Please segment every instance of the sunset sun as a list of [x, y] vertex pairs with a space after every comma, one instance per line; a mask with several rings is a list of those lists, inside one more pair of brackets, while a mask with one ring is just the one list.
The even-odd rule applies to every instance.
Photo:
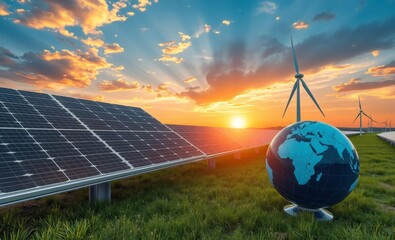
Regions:
[[233, 117], [231, 120], [231, 127], [234, 128], [244, 128], [246, 127], [246, 123], [244, 118], [240, 117]]

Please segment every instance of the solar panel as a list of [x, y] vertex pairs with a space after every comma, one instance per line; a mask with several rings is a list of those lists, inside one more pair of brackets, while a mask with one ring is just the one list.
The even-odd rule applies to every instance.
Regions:
[[8, 204], [49, 194], [73, 189], [161, 168], [203, 158], [205, 154], [140, 108], [117, 105], [31, 92], [0, 88], [0, 205]]
[[166, 125], [168, 126], [202, 151], [208, 155], [212, 155], [222, 153], [243, 149], [243, 146], [239, 144], [222, 133], [218, 129], [211, 127], [195, 126], [173, 125]]

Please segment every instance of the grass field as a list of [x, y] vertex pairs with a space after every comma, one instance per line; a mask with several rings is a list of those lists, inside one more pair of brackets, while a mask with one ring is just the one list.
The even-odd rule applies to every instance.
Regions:
[[217, 169], [209, 170], [205, 162], [187, 165], [143, 175], [119, 181], [113, 183], [113, 201], [108, 204], [99, 204], [92, 206], [88, 204], [86, 189], [75, 191], [0, 209], [0, 238], [7, 239], [225, 239], [395, 239], [395, 148], [383, 141], [373, 134], [369, 134], [362, 137], [356, 136], [350, 138], [358, 150], [361, 162], [360, 184], [346, 200], [330, 209], [336, 218], [331, 222], [316, 222], [309, 213], [304, 213], [296, 218], [286, 216], [281, 209], [287, 202], [270, 186], [264, 164], [264, 152], [258, 157], [251, 153], [244, 154], [241, 160], [232, 160], [232, 156], [217, 160]]

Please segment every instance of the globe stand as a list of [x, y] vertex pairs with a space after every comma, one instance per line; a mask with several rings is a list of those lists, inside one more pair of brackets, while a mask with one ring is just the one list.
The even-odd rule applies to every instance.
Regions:
[[319, 221], [331, 221], [333, 218], [333, 214], [328, 211], [322, 208], [318, 209], [308, 209], [297, 206], [299, 205], [293, 204], [288, 204], [290, 205], [286, 205], [284, 208], [285, 213], [291, 216], [297, 216], [299, 212], [304, 211], [313, 212], [315, 219]]

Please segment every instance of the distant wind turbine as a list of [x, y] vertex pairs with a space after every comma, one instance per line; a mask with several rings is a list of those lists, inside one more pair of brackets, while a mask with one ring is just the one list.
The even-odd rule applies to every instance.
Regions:
[[282, 117], [284, 118], [286, 112], [290, 102], [296, 90], [297, 93], [296, 98], [296, 120], [297, 122], [301, 121], [301, 114], [300, 95], [300, 83], [313, 101], [324, 117], [325, 117], [324, 113], [323, 112], [315, 99], [313, 95], [306, 84], [303, 79], [304, 75], [303, 74], [299, 72], [299, 67], [297, 61], [296, 55], [294, 49], [292, 37], [291, 35], [292, 54], [293, 56], [294, 68], [296, 72], [295, 76], [296, 80], [296, 81], [293, 87], [291, 94], [289, 98], [285, 109]]
[[371, 114], [369, 114], [368, 125], [370, 129], [370, 133], [374, 132], [373, 131], [373, 122], [377, 122], [376, 123], [378, 122], [373, 119]]
[[358, 96], [359, 106], [359, 112], [355, 119], [354, 118], [353, 124], [357, 119], [359, 116], [360, 120], [360, 136], [362, 136], [362, 115], [364, 115], [371, 120], [374, 121], [374, 120], [365, 113], [362, 109], [361, 102], [360, 103], [360, 99]]
[[387, 128], [390, 132], [391, 130], [391, 125], [392, 121], [387, 120], [384, 122], [382, 123], [385, 124], [385, 133], [387, 130]]

